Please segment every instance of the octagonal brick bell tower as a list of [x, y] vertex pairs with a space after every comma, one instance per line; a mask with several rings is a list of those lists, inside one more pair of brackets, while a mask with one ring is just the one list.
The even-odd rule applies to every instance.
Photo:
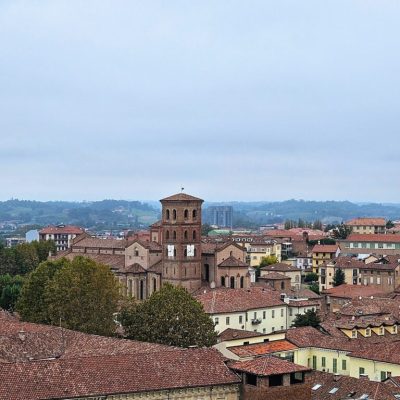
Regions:
[[162, 214], [163, 256], [162, 278], [163, 282], [168, 282], [174, 285], [179, 285], [184, 287], [190, 292], [197, 290], [201, 285], [201, 208], [203, 200], [184, 193], [180, 193], [165, 198], [160, 201], [162, 205]]

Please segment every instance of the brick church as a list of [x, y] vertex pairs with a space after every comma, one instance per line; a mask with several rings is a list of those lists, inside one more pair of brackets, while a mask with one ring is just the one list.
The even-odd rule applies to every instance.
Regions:
[[182, 286], [192, 293], [204, 286], [217, 287], [246, 288], [250, 286], [249, 266], [246, 262], [246, 249], [234, 242], [217, 243], [202, 241], [201, 235], [202, 219], [202, 199], [183, 193], [179, 193], [160, 200], [162, 207], [161, 220], [150, 226], [150, 240], [136, 239], [101, 239], [92, 237], [86, 233], [76, 237], [71, 246], [67, 251], [59, 253], [56, 258], [65, 257], [71, 259], [77, 256], [84, 256], [109, 266], [119, 279], [127, 296], [143, 299], [147, 298], [165, 282]]

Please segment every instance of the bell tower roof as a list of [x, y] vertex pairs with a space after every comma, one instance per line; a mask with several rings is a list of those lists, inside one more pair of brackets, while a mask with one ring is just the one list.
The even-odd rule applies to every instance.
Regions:
[[169, 201], [197, 201], [201, 202], [205, 201], [201, 199], [187, 194], [185, 193], [178, 193], [171, 196], [161, 199], [160, 202]]

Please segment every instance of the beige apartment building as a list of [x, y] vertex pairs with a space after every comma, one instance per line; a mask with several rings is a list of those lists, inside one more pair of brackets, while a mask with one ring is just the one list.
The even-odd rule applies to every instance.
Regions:
[[353, 233], [358, 234], [382, 234], [386, 233], [386, 220], [383, 218], [355, 218], [345, 223], [346, 226], [351, 227]]

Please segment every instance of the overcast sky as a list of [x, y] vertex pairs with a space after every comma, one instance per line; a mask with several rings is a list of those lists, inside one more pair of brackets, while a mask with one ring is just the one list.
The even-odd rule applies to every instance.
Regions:
[[229, 0], [108, 1], [0, 0], [0, 199], [17, 198], [44, 200], [157, 199], [178, 191], [182, 185], [187, 192], [211, 201], [223, 200], [346, 199], [356, 201], [400, 202], [400, 0], [235, 1]]

